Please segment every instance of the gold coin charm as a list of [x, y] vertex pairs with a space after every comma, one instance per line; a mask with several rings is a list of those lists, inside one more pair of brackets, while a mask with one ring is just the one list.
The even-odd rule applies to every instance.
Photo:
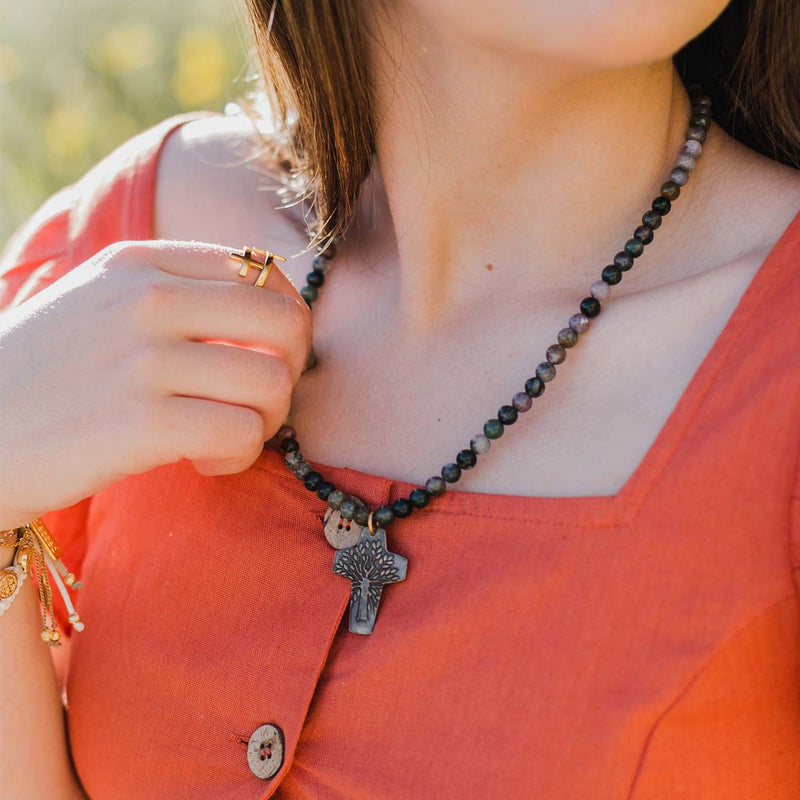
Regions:
[[19, 585], [19, 580], [17, 575], [13, 568], [5, 568], [0, 573], [0, 600], [8, 599], [14, 595]]

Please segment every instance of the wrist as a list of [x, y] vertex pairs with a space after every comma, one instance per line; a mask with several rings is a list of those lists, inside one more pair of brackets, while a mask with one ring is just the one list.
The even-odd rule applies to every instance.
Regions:
[[8, 567], [13, 563], [16, 548], [10, 547], [0, 547], [0, 569]]

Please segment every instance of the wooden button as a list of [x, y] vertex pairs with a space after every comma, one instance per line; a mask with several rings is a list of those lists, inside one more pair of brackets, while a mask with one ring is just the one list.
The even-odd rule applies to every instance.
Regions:
[[247, 754], [248, 764], [253, 774], [262, 779], [270, 779], [278, 772], [284, 762], [284, 738], [282, 730], [278, 726], [271, 724], [264, 724], [254, 731], [248, 743]]

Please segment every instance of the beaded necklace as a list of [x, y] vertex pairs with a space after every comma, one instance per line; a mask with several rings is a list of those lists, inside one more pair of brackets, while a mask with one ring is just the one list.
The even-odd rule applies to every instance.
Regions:
[[[388, 550], [385, 529], [392, 523], [426, 507], [445, 492], [448, 484], [457, 482], [464, 471], [474, 468], [479, 456], [488, 452], [492, 441], [500, 438], [506, 428], [517, 421], [519, 414], [530, 410], [535, 399], [543, 395], [546, 385], [556, 376], [556, 366], [564, 362], [568, 353], [601, 310], [601, 301], [608, 299], [611, 290], [642, 254], [680, 193], [701, 154], [711, 122], [711, 101], [697, 85], [689, 88], [692, 107], [685, 143], [666, 182], [623, 248], [602, 271], [601, 279], [591, 284], [589, 296], [580, 301], [579, 310], [557, 334], [557, 342], [546, 348], [544, 361], [538, 364], [534, 375], [525, 382], [523, 391], [514, 395], [510, 404], [502, 405], [494, 418], [487, 420], [481, 433], [472, 437], [469, 448], [460, 451], [453, 462], [443, 465], [440, 474], [427, 478], [424, 487], [415, 487], [406, 498], [399, 498], [392, 504], [372, 509], [361, 499], [339, 489], [306, 461], [300, 449], [295, 428], [285, 424], [265, 446], [278, 447], [285, 457], [285, 464], [309, 491], [315, 492], [328, 506], [322, 522], [325, 537], [336, 550], [333, 562], [333, 572], [351, 581], [349, 631], [366, 635], [372, 633], [384, 585], [404, 581], [407, 571], [407, 558]], [[301, 294], [310, 308], [317, 299], [341, 237], [336, 237], [331, 245], [316, 254]], [[315, 359], [312, 354], [307, 367], [313, 366]]]

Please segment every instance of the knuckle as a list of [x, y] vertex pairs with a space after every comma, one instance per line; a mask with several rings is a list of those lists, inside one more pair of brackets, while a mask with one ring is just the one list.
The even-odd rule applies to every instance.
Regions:
[[159, 316], [167, 312], [169, 308], [174, 302], [180, 288], [177, 281], [172, 279], [165, 273], [153, 271], [126, 292], [126, 303], [130, 311], [136, 316]]
[[276, 357], [271, 357], [269, 363], [269, 367], [266, 371], [267, 390], [271, 396], [280, 399], [284, 398], [291, 395], [293, 388], [293, 379], [291, 369], [284, 359]]
[[241, 407], [234, 416], [234, 428], [233, 437], [237, 443], [239, 452], [244, 451], [250, 451], [263, 445], [264, 423], [260, 414], [253, 409]]
[[132, 434], [132, 439], [138, 444], [138, 449], [145, 453], [148, 462], [156, 464], [166, 464], [175, 461], [179, 456], [174, 450], [174, 438], [171, 434], [173, 426], [169, 418], [169, 409], [167, 404], [154, 401], [140, 401], [130, 413], [129, 422], [129, 430]]
[[281, 306], [282, 320], [290, 336], [293, 340], [304, 341], [308, 334], [308, 319], [304, 310], [296, 299], [286, 294], [281, 294], [282, 302]]
[[153, 344], [142, 344], [129, 354], [125, 362], [125, 372], [128, 386], [140, 388], [154, 385], [156, 376], [160, 373], [159, 365], [161, 358], [161, 353], [159, 348]]

